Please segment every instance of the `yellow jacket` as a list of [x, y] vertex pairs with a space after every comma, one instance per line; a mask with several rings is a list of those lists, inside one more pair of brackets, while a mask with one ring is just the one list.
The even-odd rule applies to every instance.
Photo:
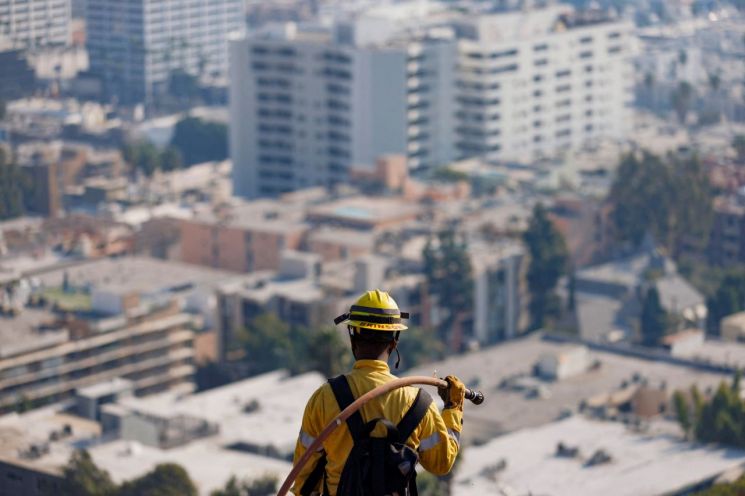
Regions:
[[[433, 401], [427, 413], [405, 444], [418, 450], [421, 464], [425, 469], [437, 475], [443, 475], [449, 472], [458, 454], [460, 433], [462, 426], [462, 412], [454, 409], [447, 409], [440, 413]], [[325, 427], [340, 411], [331, 387], [327, 382], [313, 394], [306, 407], [294, 455], [295, 463]], [[376, 418], [385, 418], [397, 425], [416, 398], [417, 389], [413, 387], [403, 387], [392, 391], [365, 404], [360, 411], [365, 423]], [[327, 457], [326, 474], [329, 496], [335, 496], [342, 470], [354, 444], [346, 423], [334, 431], [322, 445]], [[378, 360], [358, 360], [347, 377], [350, 387], [355, 398], [383, 384], [396, 379], [385, 362]], [[293, 494], [297, 495], [321, 456], [323, 451], [315, 452], [297, 478], [292, 490]], [[316, 491], [321, 492], [321, 483]]]

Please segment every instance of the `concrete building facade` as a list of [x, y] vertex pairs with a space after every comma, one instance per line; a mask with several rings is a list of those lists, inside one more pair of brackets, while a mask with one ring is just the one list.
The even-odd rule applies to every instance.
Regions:
[[69, 0], [0, 0], [0, 38], [7, 37], [16, 48], [36, 48], [54, 45], [67, 45], [70, 41], [71, 6]]
[[153, 99], [167, 91], [170, 77], [174, 72], [184, 72], [200, 78], [217, 78], [227, 76], [227, 44], [228, 34], [243, 27], [243, 2], [239, 0], [200, 0], [185, 2], [174, 0], [139, 0], [132, 2], [122, 2], [118, 0], [88, 0], [86, 7], [87, 45], [90, 58], [90, 72], [102, 80], [105, 95], [127, 103], [152, 103]]
[[568, 12], [565, 7], [558, 6], [534, 11], [472, 17], [457, 24], [460, 41], [457, 89], [457, 145], [460, 158], [478, 155], [496, 159], [529, 159], [551, 154], [559, 150], [577, 149], [600, 137], [622, 139], [630, 129], [630, 108], [633, 101], [633, 78], [631, 60], [633, 45], [631, 24], [612, 20], [602, 15]]
[[410, 169], [417, 169], [443, 165], [454, 158], [453, 127], [454, 102], [452, 97], [457, 51], [451, 33], [425, 30], [401, 37], [401, 28], [414, 19], [426, 25], [427, 21], [415, 7], [403, 4], [387, 9], [380, 9], [350, 21], [339, 21], [330, 28], [302, 29], [293, 24], [234, 40], [231, 44], [231, 154], [234, 164], [234, 186], [236, 194], [247, 197], [272, 196], [304, 187], [326, 186], [345, 181], [351, 165], [373, 166], [378, 156], [390, 153], [406, 155]]
[[631, 57], [634, 49], [631, 24], [599, 15], [575, 12], [565, 6], [498, 15], [464, 15], [423, 3], [374, 8], [328, 26], [308, 28], [290, 24], [234, 40], [231, 44], [231, 154], [234, 164], [235, 193], [247, 197], [273, 196], [302, 187], [327, 186], [344, 181], [351, 166], [373, 166], [376, 156], [389, 153], [404, 154], [411, 170], [432, 169], [457, 159], [483, 155], [490, 159], [531, 159], [592, 144], [598, 138], [622, 139], [626, 135], [633, 96]]

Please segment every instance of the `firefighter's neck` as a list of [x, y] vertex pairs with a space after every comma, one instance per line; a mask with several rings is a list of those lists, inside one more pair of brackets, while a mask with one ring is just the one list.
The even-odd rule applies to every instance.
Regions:
[[382, 353], [378, 354], [367, 352], [367, 353], [357, 350], [353, 350], [353, 353], [356, 360], [378, 360], [387, 362], [389, 358], [391, 353], [386, 348]]
[[396, 341], [391, 343], [386, 347], [374, 349], [376, 347], [361, 346], [357, 345], [353, 342], [352, 348], [353, 354], [356, 360], [378, 360], [387, 362], [390, 356], [397, 345]]

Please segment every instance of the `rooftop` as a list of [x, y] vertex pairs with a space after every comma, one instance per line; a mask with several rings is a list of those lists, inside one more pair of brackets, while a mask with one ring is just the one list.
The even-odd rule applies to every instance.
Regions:
[[728, 375], [702, 371], [696, 368], [594, 350], [590, 351], [590, 362], [599, 361], [599, 367], [560, 381], [543, 383], [550, 394], [545, 399], [531, 398], [525, 392], [500, 387], [500, 383], [505, 379], [522, 375], [531, 376], [533, 366], [544, 354], [555, 354], [564, 349], [564, 345], [535, 334], [478, 351], [454, 357], [411, 370], [410, 375], [431, 375], [435, 371], [440, 375], [453, 374], [459, 377], [467, 384], [482, 390], [486, 397], [484, 405], [478, 408], [469, 408], [467, 413], [469, 428], [464, 431], [464, 440], [482, 437], [492, 437], [497, 434], [540, 425], [556, 419], [565, 409], [576, 409], [581, 401], [602, 393], [612, 392], [619, 389], [624, 381], [629, 382], [634, 374], [644, 377], [653, 385], [665, 382], [670, 389], [684, 389], [695, 383], [702, 390], [718, 385], [720, 381], [728, 379]]
[[243, 452], [226, 449], [208, 439], [192, 443], [180, 448], [165, 450], [141, 445], [135, 442], [118, 441], [93, 447], [90, 451], [94, 461], [99, 467], [108, 471], [117, 483], [144, 475], [158, 464], [167, 463], [176, 463], [183, 467], [197, 486], [200, 495], [207, 496], [213, 491], [222, 488], [231, 477], [254, 479], [268, 474], [275, 475], [281, 480], [292, 468], [291, 462]]
[[[118, 402], [119, 406], [153, 416], [169, 418], [182, 415], [205, 419], [220, 425], [220, 435], [211, 439], [211, 443], [222, 446], [239, 441], [259, 446], [272, 445], [284, 453], [290, 453], [294, 450], [305, 404], [310, 396], [325, 380], [319, 373], [306, 373], [292, 378], [284, 371], [279, 370], [207, 391], [186, 396], [168, 392], [152, 396], [123, 398]], [[254, 400], [258, 401], [258, 409], [245, 413], [244, 408]]]
[[[0, 459], [42, 470], [56, 472], [66, 464], [75, 446], [86, 446], [96, 464], [109, 472], [116, 483], [139, 477], [161, 463], [176, 463], [183, 466], [204, 496], [223, 486], [231, 476], [251, 479], [273, 473], [281, 479], [292, 468], [287, 459], [294, 450], [305, 404], [310, 396], [325, 380], [320, 374], [312, 373], [291, 377], [284, 371], [276, 371], [204, 392], [187, 395], [177, 392], [167, 392], [140, 398], [130, 397], [120, 398], [117, 403], [106, 405], [105, 410], [122, 414], [133, 412], [164, 419], [173, 419], [186, 417], [206, 420], [219, 425], [219, 433], [170, 449], [159, 449], [128, 439], [100, 443], [100, 429], [97, 423], [57, 413], [58, 405], [20, 415], [12, 414], [0, 417]], [[48, 449], [37, 458], [21, 458], [19, 453], [35, 443], [48, 443]], [[50, 441], [50, 434], [63, 428], [66, 423], [72, 427], [72, 435]], [[255, 453], [271, 446], [277, 450], [273, 457]]]
[[421, 207], [398, 199], [375, 197], [353, 197], [339, 200], [311, 208], [308, 215], [310, 220], [342, 223], [356, 227], [373, 228], [379, 225], [412, 220], [422, 211]]
[[118, 293], [153, 293], [161, 291], [177, 292], [193, 286], [213, 286], [234, 275], [227, 272], [178, 262], [140, 257], [127, 257], [125, 258], [104, 258], [68, 267], [51, 270], [38, 276], [44, 286], [53, 287], [61, 287], [66, 274], [70, 286], [101, 289]]
[[[482, 446], [470, 447], [457, 472], [454, 487], [454, 496], [464, 496], [492, 494], [505, 495], [530, 494], [560, 496], [590, 495], [621, 496], [663, 494], [673, 494], [700, 482], [712, 479], [730, 469], [741, 466], [745, 461], [745, 452], [684, 442], [674, 435], [660, 433], [644, 434], [631, 432], [624, 424], [592, 421], [576, 415], [564, 420], [533, 429], [526, 429], [494, 440]], [[579, 448], [580, 458], [559, 457], [555, 455], [558, 443]], [[601, 448], [612, 458], [609, 463], [587, 466], [585, 461]], [[498, 469], [501, 461], [507, 463], [502, 470]]]

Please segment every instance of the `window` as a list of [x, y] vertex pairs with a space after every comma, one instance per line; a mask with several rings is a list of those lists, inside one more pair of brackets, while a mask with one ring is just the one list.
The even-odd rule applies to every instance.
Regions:
[[534, 61], [534, 66], [543, 66], [548, 64], [548, 59], [542, 58], [544, 59], [538, 59]]

